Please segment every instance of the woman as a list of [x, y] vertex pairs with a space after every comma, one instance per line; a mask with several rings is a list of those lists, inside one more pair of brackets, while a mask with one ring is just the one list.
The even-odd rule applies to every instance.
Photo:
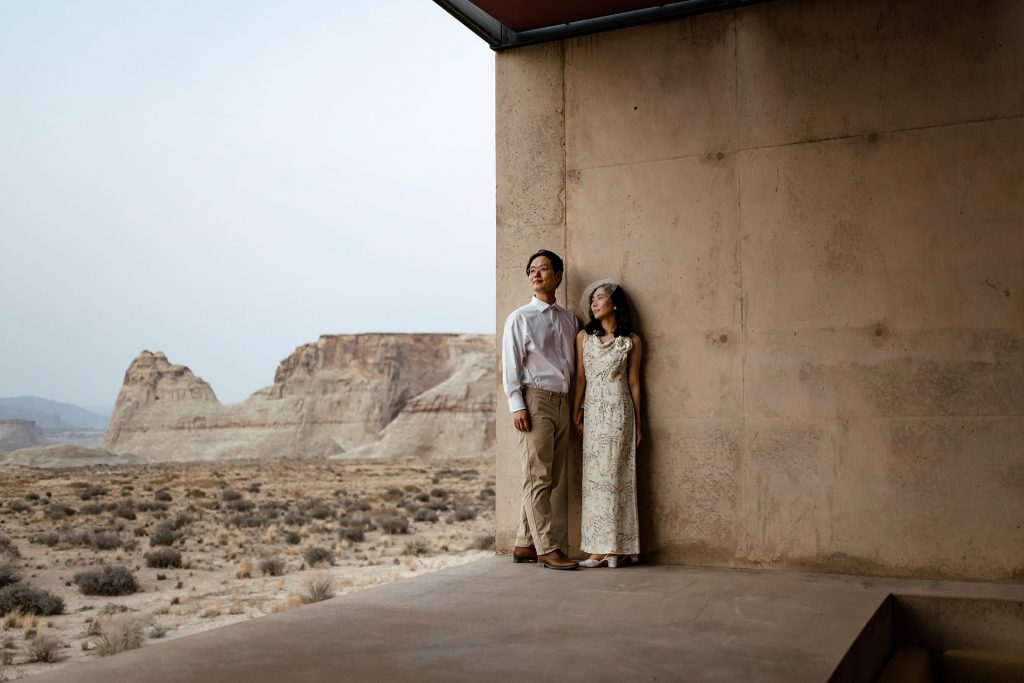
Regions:
[[592, 568], [604, 565], [614, 568], [636, 561], [639, 553], [635, 466], [635, 451], [643, 436], [639, 418], [640, 398], [640, 367], [642, 356], [642, 340], [633, 330], [628, 301], [623, 288], [608, 279], [591, 284], [585, 291], [580, 307], [589, 310], [589, 323], [576, 336], [576, 383], [573, 406], [573, 422], [583, 438], [583, 472], [581, 550], [591, 555], [579, 565]]

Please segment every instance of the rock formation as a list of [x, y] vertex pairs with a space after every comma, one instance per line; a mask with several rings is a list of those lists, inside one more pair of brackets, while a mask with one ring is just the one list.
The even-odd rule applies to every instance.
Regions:
[[54, 444], [56, 445], [38, 446], [20, 449], [11, 453], [0, 453], [0, 464], [40, 468], [64, 468], [103, 465], [114, 465], [133, 464], [141, 460], [131, 454], [119, 455], [100, 449], [76, 446], [71, 444]]
[[279, 364], [273, 383], [239, 404], [221, 405], [210, 386], [184, 366], [171, 364], [163, 353], [144, 352], [129, 365], [102, 448], [119, 453], [133, 453], [149, 461], [279, 456], [364, 456], [477, 457], [494, 455], [494, 345], [493, 336], [442, 334], [364, 334], [322, 336], [317, 342], [301, 346]]
[[11, 419], [9, 420], [0, 420], [0, 451], [13, 451], [19, 449], [46, 444], [45, 436], [34, 421], [22, 419]]

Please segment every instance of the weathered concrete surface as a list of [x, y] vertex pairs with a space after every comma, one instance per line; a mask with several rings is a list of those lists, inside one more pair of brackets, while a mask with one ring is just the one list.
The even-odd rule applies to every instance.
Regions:
[[[498, 55], [498, 102], [527, 97], [524, 88], [547, 84], [549, 96], [498, 111], [499, 191], [498, 318], [520, 300], [521, 276], [505, 277], [501, 267], [540, 246], [546, 235], [528, 229], [535, 204], [554, 217], [563, 196], [568, 301], [597, 276], [618, 277], [634, 299], [647, 347], [645, 403], [648, 442], [638, 455], [643, 550], [663, 562], [989, 580], [1024, 577], [1024, 261], [1024, 4], [998, 0], [965, 11], [960, 3], [786, 0], [618, 31]], [[499, 488], [516, 491], [519, 455], [500, 441], [509, 423], [499, 414]], [[512, 526], [508, 514], [498, 516], [498, 548], [507, 549]], [[536, 177], [547, 168], [546, 183], [526, 188], [517, 178]], [[512, 208], [501, 187], [520, 188]], [[529, 140], [524, 160], [509, 152]], [[539, 117], [562, 107], [562, 120]], [[551, 171], [565, 163], [562, 186]]]
[[[141, 649], [32, 678], [37, 681], [74, 681], [78, 683], [143, 680], [149, 683], [239, 681], [392, 681], [569, 680], [578, 681], [637, 680], [676, 680], [705, 683], [827, 681], [858, 634], [890, 593], [1024, 601], [1024, 586], [924, 582], [791, 573], [647, 566], [616, 570], [546, 571], [534, 565], [514, 565], [505, 557], [498, 557], [164, 643], [149, 643]], [[1011, 643], [1024, 643], [1024, 621], [1010, 622]]]

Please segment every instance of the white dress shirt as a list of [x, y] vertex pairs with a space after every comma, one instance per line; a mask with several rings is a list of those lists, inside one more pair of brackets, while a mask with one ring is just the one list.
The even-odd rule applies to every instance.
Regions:
[[533, 296], [530, 303], [512, 312], [505, 321], [503, 337], [503, 385], [509, 404], [510, 414], [526, 408], [522, 392], [525, 387], [533, 387], [560, 393], [568, 393], [574, 370], [574, 346], [579, 324], [574, 314], [556, 304], [548, 304]]

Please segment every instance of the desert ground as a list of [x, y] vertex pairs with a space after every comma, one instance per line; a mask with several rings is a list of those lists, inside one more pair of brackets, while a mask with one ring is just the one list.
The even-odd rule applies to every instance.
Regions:
[[0, 478], [0, 680], [10, 680], [135, 647], [154, 647], [167, 640], [485, 557], [494, 551], [494, 460], [433, 463], [416, 461], [276, 459], [42, 470], [4, 466]]

